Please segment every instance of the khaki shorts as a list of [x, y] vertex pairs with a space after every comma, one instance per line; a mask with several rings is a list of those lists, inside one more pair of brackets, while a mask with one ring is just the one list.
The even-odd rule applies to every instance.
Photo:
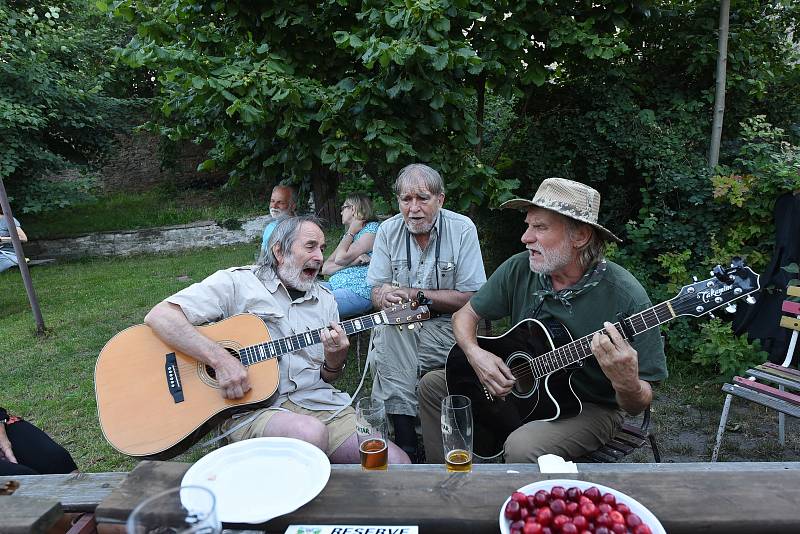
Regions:
[[222, 429], [226, 431], [244, 418], [251, 417], [256, 414], [254, 419], [248, 424], [238, 429], [228, 436], [229, 442], [234, 442], [257, 437], [263, 437], [265, 428], [274, 414], [284, 411], [314, 417], [325, 424], [329, 433], [329, 440], [326, 454], [330, 455], [335, 451], [352, 435], [356, 432], [356, 425], [355, 412], [352, 406], [347, 406], [332, 419], [325, 421], [335, 412], [331, 411], [308, 410], [294, 403], [290, 400], [286, 400], [280, 406], [263, 409], [248, 413], [236, 419], [229, 419], [223, 425]]

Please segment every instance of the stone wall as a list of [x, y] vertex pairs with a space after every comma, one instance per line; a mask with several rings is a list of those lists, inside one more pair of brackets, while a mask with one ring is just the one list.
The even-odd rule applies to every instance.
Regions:
[[[265, 227], [270, 217], [262, 216], [243, 222], [240, 229], [227, 229], [211, 221], [202, 221], [189, 224], [139, 230], [97, 233], [62, 239], [32, 241], [24, 245], [26, 256], [37, 259], [50, 258], [59, 258], [66, 259], [90, 256], [111, 256], [158, 252], [170, 252], [187, 249], [253, 242], [257, 239], [259, 243]], [[258, 244], [254, 243], [254, 256], [257, 251]]]

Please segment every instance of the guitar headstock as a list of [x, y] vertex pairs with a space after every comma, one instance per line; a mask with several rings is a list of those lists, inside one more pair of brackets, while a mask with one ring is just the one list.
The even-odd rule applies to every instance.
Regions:
[[743, 261], [738, 257], [733, 259], [730, 268], [724, 268], [718, 265], [713, 269], [711, 278], [683, 286], [678, 295], [669, 301], [673, 311], [677, 315], [688, 315], [699, 317], [746, 295], [758, 291], [759, 287], [759, 275], [753, 272], [750, 268], [745, 266]]
[[392, 325], [402, 325], [411, 324], [427, 320], [431, 318], [431, 312], [429, 306], [430, 300], [426, 298], [422, 292], [419, 292], [416, 298], [403, 301], [383, 310], [387, 320], [387, 324]]

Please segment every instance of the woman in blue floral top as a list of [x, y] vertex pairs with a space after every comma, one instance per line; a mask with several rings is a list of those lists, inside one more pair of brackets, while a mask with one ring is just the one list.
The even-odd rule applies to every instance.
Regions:
[[340, 317], [344, 318], [365, 314], [371, 310], [371, 288], [367, 285], [366, 277], [375, 237], [379, 224], [373, 220], [372, 202], [368, 196], [363, 194], [354, 194], [347, 197], [341, 208], [342, 223], [347, 229], [340, 242], [323, 265], [322, 274], [330, 276], [329, 282], [338, 306]]

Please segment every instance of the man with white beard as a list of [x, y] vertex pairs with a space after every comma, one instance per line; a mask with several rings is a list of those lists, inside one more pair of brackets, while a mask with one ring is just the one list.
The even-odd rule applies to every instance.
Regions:
[[[477, 343], [476, 328], [482, 319], [495, 320], [510, 316], [512, 325], [528, 318], [563, 324], [575, 340], [592, 334], [590, 348], [595, 357], [584, 360], [584, 365], [572, 375], [570, 387], [580, 400], [580, 410], [574, 417], [524, 422], [510, 433], [504, 428], [503, 457], [508, 463], [535, 462], [542, 454], [555, 454], [568, 459], [576, 459], [599, 448], [613, 438], [623, 421], [623, 411], [635, 415], [645, 410], [652, 400], [651, 383], [666, 379], [667, 372], [662, 342], [657, 328], [640, 332], [630, 344], [610, 322], [644, 311], [652, 306], [642, 285], [624, 268], [604, 258], [605, 242], [621, 240], [597, 222], [600, 205], [600, 192], [581, 183], [559, 178], [549, 178], [543, 181], [532, 200], [518, 199], [508, 201], [500, 207], [523, 210], [527, 227], [521, 239], [527, 250], [505, 261], [466, 305], [453, 315], [453, 327], [456, 340], [486, 393], [502, 408], [502, 399], [511, 393], [517, 378], [506, 363], [511, 354], [496, 355], [484, 349]], [[420, 413], [427, 460], [435, 464], [444, 462], [440, 421], [441, 400], [448, 394], [445, 372], [434, 372], [426, 375], [420, 383]], [[533, 364], [518, 363], [513, 370], [521, 377]], [[542, 378], [538, 385], [540, 398], [545, 396]], [[496, 421], [508, 422], [496, 414]], [[603, 328], [608, 335], [598, 333]]]
[[269, 239], [277, 224], [280, 217], [292, 217], [296, 215], [297, 199], [297, 194], [294, 187], [287, 185], [279, 184], [274, 187], [272, 191], [269, 206], [269, 213], [272, 218], [267, 224], [263, 233], [261, 248], [263, 252], [267, 247]]
[[[349, 345], [348, 339], [340, 325], [336, 303], [330, 291], [316, 283], [322, 265], [325, 237], [318, 220], [310, 215], [280, 219], [257, 265], [221, 270], [165, 299], [148, 313], [144, 321], [166, 344], [211, 366], [219, 383], [221, 396], [228, 399], [240, 399], [251, 389], [246, 368], [224, 348], [199, 333], [193, 326], [217, 321], [244, 312], [256, 314], [265, 322], [273, 339], [288, 337], [329, 325], [321, 334], [322, 344], [311, 345], [283, 355], [279, 363], [280, 377], [278, 395], [272, 406], [235, 416], [223, 424], [224, 429], [235, 428], [229, 439], [235, 441], [257, 437], [279, 436], [301, 439], [325, 451], [333, 463], [360, 463], [354, 415], [350, 396], [330, 385], [339, 377], [345, 366]], [[409, 458], [395, 445], [389, 442], [389, 463], [409, 463]]]
[[415, 298], [420, 290], [432, 301], [429, 307], [440, 316], [420, 324], [420, 328], [399, 330], [392, 325], [374, 329], [368, 357], [373, 366], [373, 398], [383, 401], [393, 424], [396, 443], [413, 457], [416, 453], [417, 443], [415, 420], [417, 413], [416, 387], [420, 377], [430, 370], [442, 368], [448, 353], [454, 342], [450, 314], [462, 307], [486, 280], [476, 227], [467, 217], [443, 208], [445, 196], [443, 180], [437, 171], [424, 164], [411, 164], [400, 170], [394, 186], [400, 213], [382, 223], [376, 235], [367, 280], [372, 289], [373, 306], [384, 309], [401, 301]]

